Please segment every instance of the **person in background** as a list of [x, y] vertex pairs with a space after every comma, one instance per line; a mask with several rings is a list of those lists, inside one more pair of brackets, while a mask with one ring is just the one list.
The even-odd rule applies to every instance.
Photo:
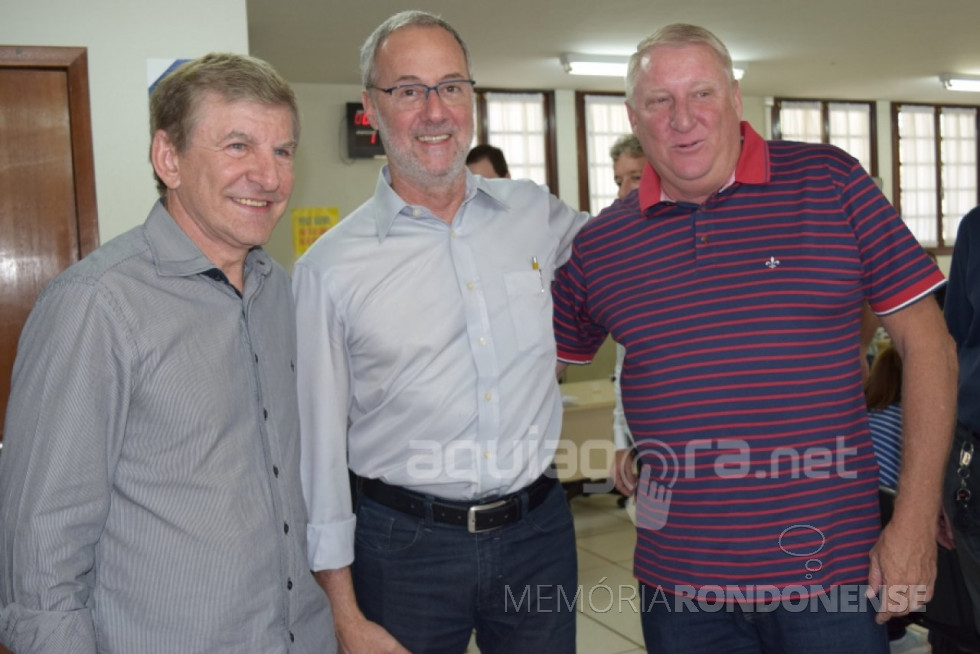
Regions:
[[943, 498], [946, 521], [944, 525], [947, 546], [955, 546], [956, 553], [971, 600], [974, 612], [974, 625], [980, 632], [980, 206], [967, 213], [959, 225], [951, 261], [944, 310], [947, 325], [956, 344], [959, 366], [957, 417], [954, 440], [946, 470]]
[[[468, 172], [464, 162], [474, 129], [474, 86], [468, 52], [459, 34], [441, 17], [411, 10], [387, 18], [366, 41], [360, 53], [366, 118], [378, 129], [388, 155], [372, 198], [323, 236], [297, 262], [294, 273], [299, 345], [299, 377], [304, 491], [310, 508], [310, 565], [332, 601], [340, 641], [346, 652], [464, 652], [474, 629], [482, 654], [569, 653], [575, 649], [575, 612], [556, 604], [577, 591], [576, 552], [571, 513], [551, 466], [561, 429], [562, 405], [556, 378], [550, 287], [554, 268], [566, 260], [575, 234], [589, 216], [571, 209], [531, 180], [486, 179]], [[346, 475], [348, 467], [356, 474], [356, 524]]]
[[860, 347], [859, 354], [862, 371], [862, 378], [865, 384], [870, 373], [871, 365], [877, 353], [877, 340], [881, 324], [880, 321], [868, 303], [865, 302], [862, 306], [860, 334]]
[[614, 180], [618, 190], [616, 198], [623, 198], [639, 186], [643, 170], [646, 164], [646, 160], [640, 142], [634, 134], [626, 134], [616, 140], [610, 150], [610, 156], [613, 162]]
[[300, 130], [296, 98], [288, 85], [266, 62], [234, 54], [211, 54], [182, 65], [158, 84], [150, 99], [150, 157], [160, 195], [144, 224], [106, 243], [54, 279], [40, 294], [19, 340], [0, 461], [0, 640], [17, 654], [294, 652], [312, 654], [337, 651], [328, 602], [307, 568], [306, 513], [300, 486], [298, 418], [295, 379], [295, 330], [288, 274], [261, 249], [287, 206], [293, 185], [293, 163]]
[[476, 175], [481, 175], [487, 179], [511, 177], [504, 153], [500, 148], [487, 144], [481, 144], [473, 147], [467, 155], [465, 163], [470, 172]]
[[[830, 651], [888, 652], [884, 621], [919, 607], [931, 597], [936, 571], [935, 537], [942, 472], [953, 424], [956, 355], [931, 291], [945, 281], [891, 205], [854, 158], [832, 146], [763, 140], [742, 118], [741, 96], [727, 49], [714, 34], [698, 26], [674, 24], [640, 42], [627, 70], [627, 113], [648, 161], [638, 190], [604, 211], [577, 235], [569, 262], [559, 270], [554, 286], [555, 331], [560, 361], [586, 364], [608, 334], [627, 348], [622, 377], [623, 405], [644, 466], [637, 492], [638, 536], [634, 564], [643, 603], [641, 619], [647, 650], [659, 652], [716, 651], [808, 653]], [[905, 363], [903, 461], [893, 518], [882, 530], [878, 516], [877, 467], [867, 426], [859, 353], [861, 308], [866, 300], [877, 314]], [[675, 611], [678, 599], [707, 592], [701, 610]], [[878, 594], [878, 603], [852, 600]], [[779, 594], [774, 604], [759, 588]], [[761, 601], [772, 610], [754, 610]]]
[[879, 470], [879, 485], [897, 491], [902, 448], [902, 416], [901, 395], [903, 379], [903, 371], [902, 360], [896, 349], [889, 345], [881, 349], [876, 355], [864, 388], [866, 405], [868, 410], [868, 422]]
[[[630, 500], [634, 495], [636, 480], [636, 472], [632, 465], [632, 454], [633, 442], [623, 409], [620, 378], [626, 353], [625, 348], [617, 342], [616, 347], [616, 358], [613, 376], [615, 404], [613, 411], [613, 436], [615, 453], [610, 474], [616, 488], [624, 497], [619, 499], [621, 505], [628, 504], [632, 516], [634, 509]], [[634, 134], [626, 134], [617, 139], [611, 148], [609, 153], [613, 163], [614, 179], [617, 186], [617, 199], [621, 200], [638, 187], [646, 161], [640, 142]]]

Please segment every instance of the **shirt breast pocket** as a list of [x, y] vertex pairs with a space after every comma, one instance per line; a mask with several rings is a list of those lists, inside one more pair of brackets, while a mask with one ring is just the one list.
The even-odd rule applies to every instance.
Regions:
[[553, 347], [553, 336], [551, 298], [548, 289], [548, 281], [542, 271], [533, 270], [505, 273], [504, 277], [510, 310], [516, 335], [518, 348], [522, 351]]

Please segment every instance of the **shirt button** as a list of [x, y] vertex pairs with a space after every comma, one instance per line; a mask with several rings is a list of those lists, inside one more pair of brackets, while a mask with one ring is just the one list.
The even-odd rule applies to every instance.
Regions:
[[273, 469], [274, 476], [278, 478], [279, 474], [279, 470], [277, 465], [276, 467], [275, 464], [272, 469]]
[[493, 397], [492, 393], [488, 392], [486, 394], [485, 392], [484, 399], [487, 401], [491, 401]]
[[256, 354], [254, 354], [254, 358], [256, 363], [258, 363], [258, 355]]
[[413, 208], [412, 213], [413, 217], [419, 218], [422, 215], [422, 213], [421, 209], [417, 208]]
[[291, 631], [289, 634], [290, 642], [294, 642], [295, 640], [294, 634]]
[[450, 235], [452, 239], [455, 239], [457, 237], [457, 233], [456, 230], [451, 230]]
[[263, 413], [264, 419], [268, 420], [268, 413], [267, 409], [263, 409]]
[[485, 346], [487, 343], [487, 339], [484, 337], [480, 337], [478, 340], [478, 344], [482, 346]]
[[292, 583], [291, 579], [288, 579], [286, 584], [287, 590], [292, 590], [293, 586], [293, 581]]
[[483, 454], [483, 458], [485, 459], [489, 459], [490, 457], [490, 452], [488, 451], [484, 451]]
[[706, 235], [702, 235], [700, 238], [700, 242], [703, 244], [707, 244], [709, 241], [709, 237]]
[[466, 285], [467, 290], [471, 290], [471, 291], [475, 288], [475, 284], [472, 282], [468, 282]]
[[287, 534], [289, 533], [289, 527], [288, 523], [284, 523], [284, 533]]

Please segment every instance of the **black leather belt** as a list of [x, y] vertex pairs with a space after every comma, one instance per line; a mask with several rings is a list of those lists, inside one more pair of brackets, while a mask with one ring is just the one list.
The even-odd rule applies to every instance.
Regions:
[[359, 478], [359, 486], [364, 495], [385, 506], [416, 517], [426, 517], [426, 503], [431, 502], [433, 519], [438, 522], [467, 527], [469, 533], [478, 533], [493, 530], [518, 521], [522, 518], [522, 498], [526, 493], [528, 510], [533, 510], [543, 502], [556, 482], [555, 478], [546, 472], [534, 482], [520, 491], [481, 503], [458, 502], [428, 497], [424, 495], [385, 483], [379, 479]]

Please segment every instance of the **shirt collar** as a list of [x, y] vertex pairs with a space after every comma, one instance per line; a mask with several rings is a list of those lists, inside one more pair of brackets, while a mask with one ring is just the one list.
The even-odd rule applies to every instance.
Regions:
[[[406, 203], [391, 187], [391, 177], [388, 164], [384, 164], [379, 174], [374, 196], [375, 218], [379, 242], [386, 238], [398, 216], [403, 214], [406, 218], [413, 219], [418, 217], [415, 213], [415, 209], [426, 209], [420, 206]], [[463, 206], [478, 196], [484, 196], [492, 202], [505, 210], [508, 206], [488, 181], [480, 176], [475, 176], [465, 168], [466, 181]]]
[[[215, 264], [207, 258], [190, 238], [177, 224], [163, 204], [162, 200], [158, 199], [144, 224], [144, 233], [154, 260], [157, 271], [161, 276], [190, 276], [200, 274], [215, 268]], [[263, 249], [256, 247], [247, 254], [245, 265], [245, 273], [254, 270], [263, 275], [267, 275], [271, 270], [271, 261], [268, 255]]]
[[[740, 125], [742, 144], [735, 170], [720, 190], [726, 188], [736, 182], [747, 184], [764, 184], [770, 180], [770, 165], [768, 149], [765, 141], [745, 120]], [[641, 210], [645, 211], [657, 203], [673, 201], [664, 192], [658, 175], [648, 161], [645, 165], [639, 188], [639, 201]]]

